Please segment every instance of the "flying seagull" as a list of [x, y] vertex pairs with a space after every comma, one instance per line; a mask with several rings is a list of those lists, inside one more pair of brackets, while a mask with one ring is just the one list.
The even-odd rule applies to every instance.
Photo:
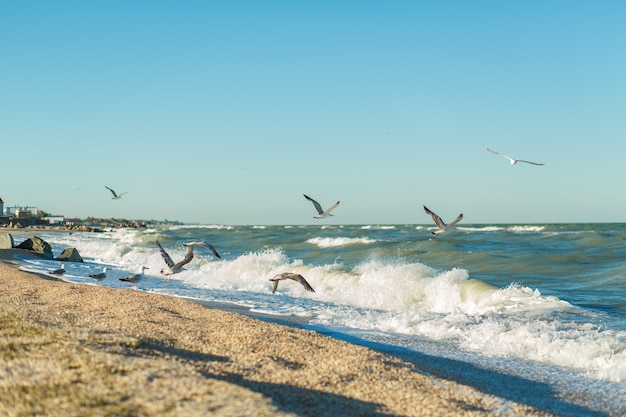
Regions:
[[305, 279], [302, 275], [288, 272], [287, 272], [276, 275], [268, 281], [272, 281], [272, 293], [276, 293], [275, 292], [278, 286], [278, 282], [282, 280], [289, 279], [299, 282], [306, 290], [312, 292], [316, 292]]
[[89, 274], [88, 276], [98, 282], [104, 279], [106, 276], [107, 267], [104, 267], [102, 272], [93, 274]]
[[118, 195], [115, 191], [107, 186], [104, 187], [110, 190], [113, 195], [112, 199], [116, 200], [121, 198], [123, 195], [127, 193], [128, 192], [124, 192]]
[[463, 218], [463, 214], [459, 214], [459, 216], [453, 221], [450, 224], [446, 225], [441, 218], [441, 217], [436, 214], [430, 210], [424, 205], [423, 207], [426, 213], [432, 216], [432, 218], [436, 225], [438, 226], [439, 230], [431, 232], [435, 236], [445, 232], [447, 229], [451, 228], [459, 222]]
[[128, 282], [132, 284], [133, 288], [137, 289], [137, 284], [143, 277], [144, 270], [149, 269], [148, 267], [143, 266], [139, 268], [139, 272], [119, 279], [121, 281]]
[[306, 199], [312, 202], [314, 206], [318, 213], [318, 215], [313, 218], [319, 219], [323, 219], [333, 215], [329, 213], [341, 203], [338, 201], [333, 205], [328, 208], [324, 211], [319, 203], [315, 200], [305, 194], [303, 194]]
[[512, 158], [506, 155], [493, 150], [489, 148], [486, 148], [486, 150], [494, 154], [509, 160], [511, 164], [511, 165], [515, 165], [518, 162], [522, 162], [534, 165], [541, 166], [545, 164], [541, 163], [538, 163], [525, 160], [521, 160]]
[[194, 246], [200, 246], [205, 247], [211, 251], [215, 257], [220, 258], [221, 257], [214, 247], [210, 244], [200, 241], [196, 241], [184, 243], [183, 244], [186, 248], [186, 253], [183, 259], [177, 263], [174, 263], [172, 259], [157, 240], [156, 243], [160, 251], [160, 253], [168, 268], [163, 268], [160, 272], [167, 277], [168, 282], [173, 274], [183, 271], [183, 266], [191, 262], [194, 256]]

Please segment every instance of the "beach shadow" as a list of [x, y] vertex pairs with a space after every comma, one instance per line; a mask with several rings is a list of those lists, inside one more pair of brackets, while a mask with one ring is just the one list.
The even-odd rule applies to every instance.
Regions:
[[479, 367], [471, 363], [457, 360], [434, 356], [408, 349], [360, 339], [356, 337], [337, 334], [333, 333], [331, 336], [348, 342], [366, 347], [413, 364], [416, 372], [429, 375], [475, 388], [478, 391], [563, 416], [580, 417], [610, 417], [615, 415], [568, 402], [558, 397], [558, 393], [548, 384]]
[[[345, 334], [325, 331], [318, 328], [313, 328], [316, 332], [357, 345], [363, 346], [398, 358], [414, 365], [415, 372], [427, 374], [474, 388], [480, 392], [556, 414], [569, 417], [608, 417], [623, 415], [623, 409], [618, 406], [612, 406], [618, 410], [602, 411], [567, 401], [549, 384], [480, 367], [469, 362], [425, 354], [420, 352], [400, 347], [374, 342]], [[232, 311], [254, 318], [278, 324], [311, 330], [306, 320], [294, 320], [290, 317], [265, 315], [261, 313], [249, 311], [249, 309], [236, 307]], [[206, 305], [209, 307], [223, 309], [223, 305]]]
[[137, 339], [130, 339], [124, 343], [117, 345], [117, 352], [111, 352], [111, 349], [108, 349], [109, 352], [114, 353], [137, 357], [148, 357], [175, 356], [181, 359], [196, 362], [228, 362], [231, 360], [224, 356], [215, 355], [186, 349], [182, 349], [168, 344], [161, 340], [150, 338], [141, 338]]
[[283, 412], [293, 413], [299, 416], [331, 417], [342, 416], [392, 417], [396, 414], [381, 412], [382, 404], [361, 401], [341, 395], [284, 384], [280, 384], [247, 380], [240, 375], [236, 374], [219, 375], [206, 372], [200, 372], [205, 378], [225, 381], [248, 389], [271, 399], [274, 405]]
[[[224, 381], [249, 389], [271, 399], [275, 406], [281, 410], [303, 416], [317, 416], [321, 417], [350, 416], [391, 417], [395, 415], [380, 411], [382, 404], [361, 401], [341, 395], [284, 384], [280, 384], [247, 380], [241, 375], [233, 373], [225, 374], [216, 374], [204, 371], [198, 370], [199, 374], [208, 379]], [[116, 353], [131, 356], [141, 357], [152, 356], [173, 356], [193, 363], [204, 362], [229, 362], [230, 358], [175, 347], [167, 344], [160, 340], [149, 338], [132, 339], [125, 343], [117, 346]], [[274, 356], [272, 359], [291, 369], [299, 369], [301, 364], [284, 360]]]

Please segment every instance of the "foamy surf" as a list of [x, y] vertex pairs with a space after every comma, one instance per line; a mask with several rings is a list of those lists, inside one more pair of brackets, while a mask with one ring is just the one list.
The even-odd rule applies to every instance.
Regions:
[[377, 241], [367, 238], [350, 238], [346, 237], [328, 238], [323, 238], [317, 237], [306, 240], [307, 242], [322, 248], [328, 248], [346, 246], [350, 245], [365, 244], [372, 244]]
[[[203, 301], [238, 305], [253, 313], [276, 317], [296, 317], [325, 332], [356, 335], [360, 338], [419, 351], [425, 349], [455, 361], [469, 361], [498, 369], [505, 364], [516, 364], [514, 369], [505, 366], [507, 372], [522, 372], [525, 378], [547, 379], [566, 392], [582, 377], [593, 390], [608, 390], [608, 397], [626, 396], [626, 331], [620, 318], [623, 296], [622, 279], [606, 273], [619, 274], [625, 266], [618, 255], [624, 246], [617, 231], [595, 232], [595, 227], [537, 226], [468, 226], [468, 231], [432, 239], [427, 227], [413, 225], [384, 228], [373, 226], [313, 226], [180, 227], [137, 230], [120, 230], [104, 233], [57, 234], [43, 235], [58, 254], [64, 247], [76, 247], [87, 262], [80, 266], [66, 264], [68, 282], [94, 283], [85, 276], [106, 266], [112, 267], [102, 285], [131, 288], [115, 279], [143, 265], [151, 268], [139, 289]], [[217, 260], [199, 250], [183, 272], [173, 276], [169, 284], [157, 273], [164, 264], [153, 241], [161, 240], [175, 260], [184, 255], [183, 241], [204, 240], [213, 243], [225, 259]], [[283, 272], [301, 273], [317, 292], [311, 294], [296, 282], [283, 282], [272, 295], [270, 277]], [[576, 251], [594, 259], [594, 263], [573, 263], [563, 258], [565, 254], [576, 262]], [[53, 260], [27, 265], [30, 270], [51, 270]], [[611, 282], [611, 292], [603, 290], [606, 282]], [[602, 309], [585, 306], [585, 301], [592, 305], [602, 305]]]

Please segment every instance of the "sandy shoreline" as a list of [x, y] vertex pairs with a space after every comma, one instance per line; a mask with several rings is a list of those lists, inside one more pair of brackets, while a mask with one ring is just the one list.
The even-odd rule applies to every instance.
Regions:
[[44, 415], [152, 416], [157, 415], [277, 416], [282, 415], [321, 416], [436, 416], [487, 415], [530, 416], [551, 415], [528, 406], [481, 393], [474, 388], [424, 374], [414, 363], [311, 331], [259, 320], [229, 311], [208, 308], [186, 300], [131, 290], [75, 284], [42, 279], [37, 275], [21, 271], [11, 260], [15, 250], [0, 250], [0, 303], [0, 414], [9, 416]]

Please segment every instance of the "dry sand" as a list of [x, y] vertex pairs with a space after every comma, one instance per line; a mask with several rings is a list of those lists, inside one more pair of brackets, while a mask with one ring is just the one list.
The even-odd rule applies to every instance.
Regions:
[[21, 271], [11, 260], [16, 250], [0, 250], [0, 292], [0, 415], [7, 416], [398, 416], [546, 416], [551, 414], [482, 393], [473, 388], [423, 374], [415, 365], [397, 358], [310, 331], [258, 320], [235, 313], [208, 308], [186, 300], [131, 290], [64, 283]]

